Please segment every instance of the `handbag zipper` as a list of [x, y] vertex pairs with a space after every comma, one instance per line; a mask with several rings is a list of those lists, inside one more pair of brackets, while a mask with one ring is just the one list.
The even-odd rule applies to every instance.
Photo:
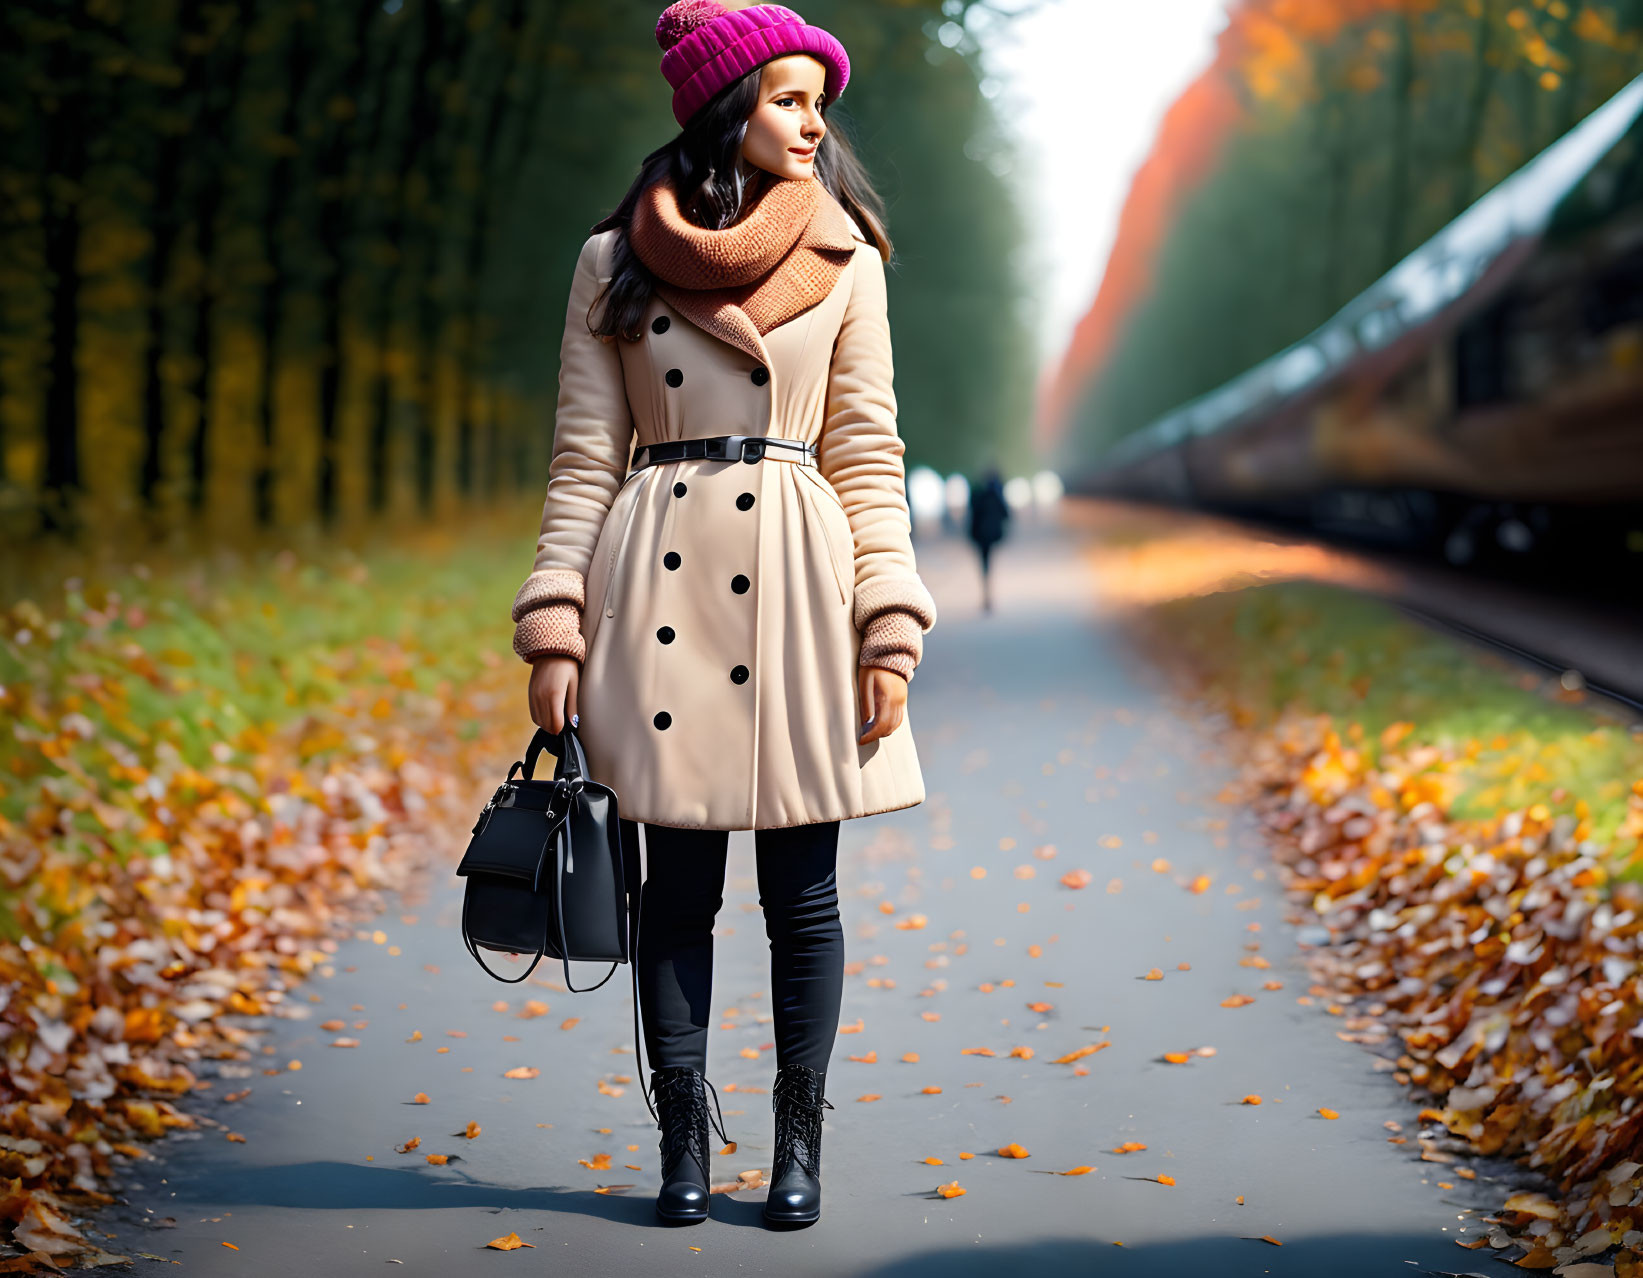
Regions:
[[471, 833], [476, 835], [481, 833], [487, 824], [492, 812], [499, 804], [500, 799], [509, 789], [508, 783], [504, 782], [493, 794], [484, 806]]

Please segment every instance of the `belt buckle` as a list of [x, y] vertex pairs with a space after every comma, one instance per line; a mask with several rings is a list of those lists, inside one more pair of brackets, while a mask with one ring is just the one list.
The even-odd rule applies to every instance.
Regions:
[[737, 459], [751, 464], [761, 459], [764, 451], [762, 437], [748, 435], [734, 434], [720, 437], [708, 437], [705, 451], [708, 458], [724, 460]]

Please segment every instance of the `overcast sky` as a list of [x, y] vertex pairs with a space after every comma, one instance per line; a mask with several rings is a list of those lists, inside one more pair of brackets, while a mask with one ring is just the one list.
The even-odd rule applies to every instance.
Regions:
[[994, 101], [1019, 142], [1018, 193], [1033, 239], [1029, 252], [1042, 287], [1038, 345], [1044, 361], [1057, 360], [1076, 321], [1094, 297], [1133, 172], [1148, 152], [1163, 111], [1213, 56], [1215, 34], [1224, 27], [1225, 0], [1048, 0], [1040, 13], [983, 31], [986, 68], [1003, 83]]

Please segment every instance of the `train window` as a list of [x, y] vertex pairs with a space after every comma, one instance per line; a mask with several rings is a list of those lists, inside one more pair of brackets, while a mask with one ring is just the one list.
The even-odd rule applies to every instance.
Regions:
[[1477, 405], [1495, 403], [1507, 399], [1506, 353], [1507, 305], [1495, 304], [1470, 319], [1457, 333], [1455, 341], [1455, 405], [1458, 411]]

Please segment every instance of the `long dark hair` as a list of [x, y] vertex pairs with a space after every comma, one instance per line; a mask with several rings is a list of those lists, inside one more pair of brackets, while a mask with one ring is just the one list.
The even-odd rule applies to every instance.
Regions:
[[[614, 248], [611, 281], [589, 309], [588, 326], [595, 335], [639, 340], [643, 316], [654, 292], [655, 278], [631, 250], [626, 233], [635, 207], [650, 184], [670, 176], [679, 195], [681, 212], [694, 223], [710, 229], [722, 229], [734, 223], [774, 176], [761, 170], [746, 176], [739, 159], [748, 118], [757, 105], [762, 65], [748, 72], [701, 107], [676, 137], [643, 158], [639, 174], [615, 210], [591, 228], [591, 234], [619, 227]], [[843, 131], [832, 120], [814, 162], [816, 176], [874, 244], [885, 262], [891, 262], [894, 248], [885, 229], [884, 203]], [[605, 310], [596, 324], [591, 313], [603, 301]], [[828, 102], [824, 99], [820, 109], [825, 119]]]

